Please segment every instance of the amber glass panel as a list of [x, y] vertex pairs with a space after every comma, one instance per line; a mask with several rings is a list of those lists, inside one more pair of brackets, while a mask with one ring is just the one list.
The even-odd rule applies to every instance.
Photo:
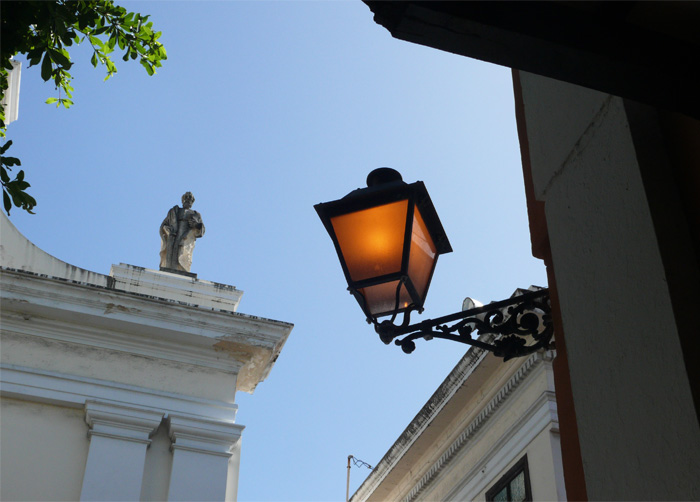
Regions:
[[408, 201], [405, 200], [330, 218], [352, 281], [357, 281], [397, 272], [401, 270]]
[[417, 207], [415, 207], [412, 230], [410, 256], [408, 270], [408, 274], [414, 285], [420, 298], [423, 299], [430, 279], [436, 257], [436, 248], [428, 231], [424, 221]]
[[[398, 281], [392, 281], [392, 282], [380, 284], [373, 286], [359, 289], [359, 292], [364, 296], [369, 311], [372, 315], [376, 315], [391, 312], [393, 311], [396, 305], [396, 294]], [[399, 310], [408, 307], [412, 302], [406, 287], [402, 284], [399, 300]]]

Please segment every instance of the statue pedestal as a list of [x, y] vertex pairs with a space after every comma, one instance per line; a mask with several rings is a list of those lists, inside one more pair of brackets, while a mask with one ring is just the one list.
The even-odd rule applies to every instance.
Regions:
[[153, 297], [195, 305], [201, 307], [236, 312], [243, 292], [232, 286], [199, 279], [193, 274], [185, 274], [176, 271], [170, 272], [162, 270], [158, 271], [121, 263], [117, 265], [112, 265], [110, 275], [115, 282], [114, 287], [121, 290]]
[[158, 269], [162, 272], [172, 273], [192, 278], [197, 278], [197, 274], [195, 273], [183, 271], [178, 270], [164, 267], [161, 267]]

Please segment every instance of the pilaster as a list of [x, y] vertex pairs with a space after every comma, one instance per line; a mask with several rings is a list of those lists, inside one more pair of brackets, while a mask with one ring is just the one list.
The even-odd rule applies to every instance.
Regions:
[[174, 415], [170, 415], [168, 423], [170, 437], [172, 441], [173, 459], [168, 499], [173, 501], [196, 500], [224, 500], [226, 496], [229, 462], [234, 455], [244, 427], [233, 423]]
[[90, 429], [88, 433], [90, 445], [81, 493], [81, 500], [97, 501], [102, 500], [139, 500], [147, 446], [150, 444], [150, 436], [157, 428], [163, 419], [163, 413], [111, 403], [89, 400], [85, 406], [85, 419]]

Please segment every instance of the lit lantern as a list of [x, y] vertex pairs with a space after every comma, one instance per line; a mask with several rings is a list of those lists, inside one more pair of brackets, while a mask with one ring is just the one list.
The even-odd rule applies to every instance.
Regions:
[[355, 190], [341, 199], [315, 205], [316, 210], [333, 241], [350, 289], [370, 322], [379, 317], [415, 310], [422, 311], [438, 255], [453, 251], [423, 182], [406, 184], [396, 170], [382, 167], [371, 172], [367, 178], [367, 188]]

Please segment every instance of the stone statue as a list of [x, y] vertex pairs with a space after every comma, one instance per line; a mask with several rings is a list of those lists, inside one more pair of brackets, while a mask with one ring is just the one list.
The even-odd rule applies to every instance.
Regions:
[[195, 239], [204, 236], [205, 228], [200, 214], [196, 211], [191, 209], [195, 199], [191, 192], [186, 192], [182, 197], [182, 207], [175, 206], [169, 210], [167, 215], [160, 227], [161, 244], [160, 257], [160, 270], [167, 269], [186, 272], [190, 272]]

